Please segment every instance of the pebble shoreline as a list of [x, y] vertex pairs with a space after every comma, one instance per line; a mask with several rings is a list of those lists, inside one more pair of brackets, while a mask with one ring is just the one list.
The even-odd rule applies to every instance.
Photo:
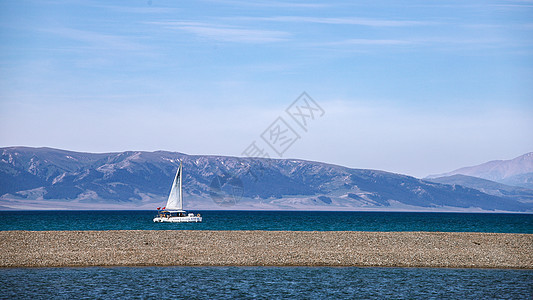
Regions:
[[300, 231], [168, 231], [126, 230], [118, 231], [0, 231], [0, 267], [75, 267], [98, 266], [368, 266], [391, 267], [438, 267], [461, 268], [510, 268], [533, 269], [533, 234], [427, 232], [367, 232], [333, 231], [312, 232]]

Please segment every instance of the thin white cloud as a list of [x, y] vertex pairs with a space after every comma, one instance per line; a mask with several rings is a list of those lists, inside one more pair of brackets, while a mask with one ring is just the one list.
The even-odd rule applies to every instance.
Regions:
[[201, 37], [224, 42], [258, 43], [262, 43], [279, 42], [287, 40], [290, 35], [289, 33], [281, 31], [252, 29], [206, 23], [199, 22], [179, 21], [172, 21], [168, 22], [151, 22], [151, 24], [161, 25], [168, 28], [177, 29], [191, 33]]
[[521, 9], [526, 8], [533, 8], [533, 4], [493, 4], [492, 7], [509, 8], [517, 8]]
[[315, 3], [300, 3], [294, 2], [272, 1], [250, 1], [228, 0], [218, 0], [214, 1], [212, 0], [208, 0], [208, 2], [214, 2], [218, 4], [222, 4], [235, 5], [253, 7], [264, 7], [287, 8], [322, 8], [330, 5]]
[[413, 44], [413, 41], [406, 40], [386, 39], [348, 39], [343, 41], [328, 43], [328, 45], [402, 45]]
[[178, 9], [171, 7], [156, 5], [152, 5], [151, 0], [138, 2], [131, 1], [125, 2], [120, 5], [116, 5], [104, 4], [105, 1], [97, 2], [93, 1], [77, 0], [64, 1], [60, 0], [34, 0], [35, 3], [50, 5], [57, 5], [61, 6], [70, 5], [76, 5], [85, 8], [85, 7], [116, 11], [116, 12], [131, 13], [145, 14], [150, 13], [170, 13], [174, 12]]
[[129, 6], [107, 5], [93, 5], [96, 7], [119, 12], [127, 13], [150, 14], [161, 14], [172, 13], [176, 11], [178, 10], [175, 8], [164, 7], [144, 6], [139, 6], [135, 7]]
[[66, 38], [87, 44], [90, 48], [97, 49], [129, 50], [132, 51], [142, 51], [147, 50], [147, 47], [143, 44], [133, 41], [126, 37], [118, 35], [104, 34], [85, 30], [81, 30], [69, 28], [52, 28], [50, 29], [40, 29], [42, 31], [54, 34]]
[[483, 50], [492, 49], [513, 49], [523, 47], [532, 44], [517, 43], [509, 40], [493, 38], [457, 37], [436, 37], [431, 38], [413, 37], [382, 39], [377, 39], [357, 38], [333, 40], [326, 42], [315, 42], [302, 44], [308, 49], [323, 50], [332, 53], [362, 52], [366, 53], [381, 49], [387, 51], [410, 51], [427, 50], [443, 52], [466, 52], [476, 51], [477, 55], [483, 55]]
[[475, 38], [441, 37], [434, 37], [430, 38], [420, 38], [398, 39], [348, 39], [337, 41], [332, 41], [332, 42], [316, 44], [316, 46], [344, 46], [359, 45], [378, 46], [385, 45], [389, 46], [394, 45], [404, 45], [427, 46], [450, 45], [455, 48], [460, 45], [483, 46], [501, 46], [505, 44], [507, 45], [509, 41], [501, 39]]
[[525, 23], [523, 24], [519, 24], [515, 26], [517, 29], [532, 30], [533, 28], [533, 23]]
[[395, 20], [373, 19], [368, 18], [346, 17], [333, 18], [329, 17], [313, 17], [291, 16], [275, 16], [273, 17], [246, 17], [241, 19], [245, 20], [256, 21], [284, 22], [307, 23], [331, 24], [338, 25], [356, 25], [374, 27], [394, 27], [409, 26], [432, 25], [437, 23], [431, 22], [404, 20]]

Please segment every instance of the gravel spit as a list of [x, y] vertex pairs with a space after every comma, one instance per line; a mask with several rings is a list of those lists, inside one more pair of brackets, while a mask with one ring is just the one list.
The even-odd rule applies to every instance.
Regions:
[[179, 231], [175, 230], [161, 231], [126, 230], [122, 231], [0, 231], [0, 267], [128, 266], [368, 266], [391, 267], [438, 267], [461, 268], [514, 268], [533, 269], [533, 234], [483, 233], [419, 232], [367, 232], [333, 231], [312, 232], [298, 231]]

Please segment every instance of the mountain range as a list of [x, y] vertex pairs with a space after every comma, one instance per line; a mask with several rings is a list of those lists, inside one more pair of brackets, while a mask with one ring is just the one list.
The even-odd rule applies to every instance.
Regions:
[[153, 209], [158, 206], [164, 206], [178, 163], [182, 161], [184, 175], [183, 184], [185, 209], [209, 209], [364, 210], [454, 211], [533, 211], [532, 190], [503, 186], [485, 190], [452, 181], [445, 182], [443, 178], [420, 179], [405, 175], [376, 170], [350, 168], [318, 162], [289, 159], [268, 159], [197, 155], [189, 155], [177, 152], [157, 151], [153, 152], [133, 151], [110, 153], [84, 153], [48, 148], [9, 147], [0, 149], [0, 209]]
[[430, 181], [445, 184], [454, 185], [458, 185], [475, 189], [487, 194], [502, 197], [512, 198], [522, 202], [533, 203], [533, 190], [517, 186], [512, 186], [476, 177], [459, 174], [454, 175], [428, 179]]
[[431, 175], [426, 178], [430, 179], [441, 177], [446, 177], [459, 174], [474, 177], [480, 178], [512, 186], [518, 186], [526, 188], [533, 189], [533, 152], [530, 152], [510, 160], [496, 160], [487, 162], [479, 165], [461, 168], [450, 172], [437, 175]]

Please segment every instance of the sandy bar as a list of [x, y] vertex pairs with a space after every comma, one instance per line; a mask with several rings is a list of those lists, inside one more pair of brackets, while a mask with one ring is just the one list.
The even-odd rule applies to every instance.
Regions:
[[351, 232], [251, 231], [155, 231], [122, 231], [0, 231], [0, 267], [52, 267], [75, 266], [369, 266], [392, 267], [443, 267], [466, 268], [518, 268], [533, 269], [533, 234], [475, 233], [413, 232]]

